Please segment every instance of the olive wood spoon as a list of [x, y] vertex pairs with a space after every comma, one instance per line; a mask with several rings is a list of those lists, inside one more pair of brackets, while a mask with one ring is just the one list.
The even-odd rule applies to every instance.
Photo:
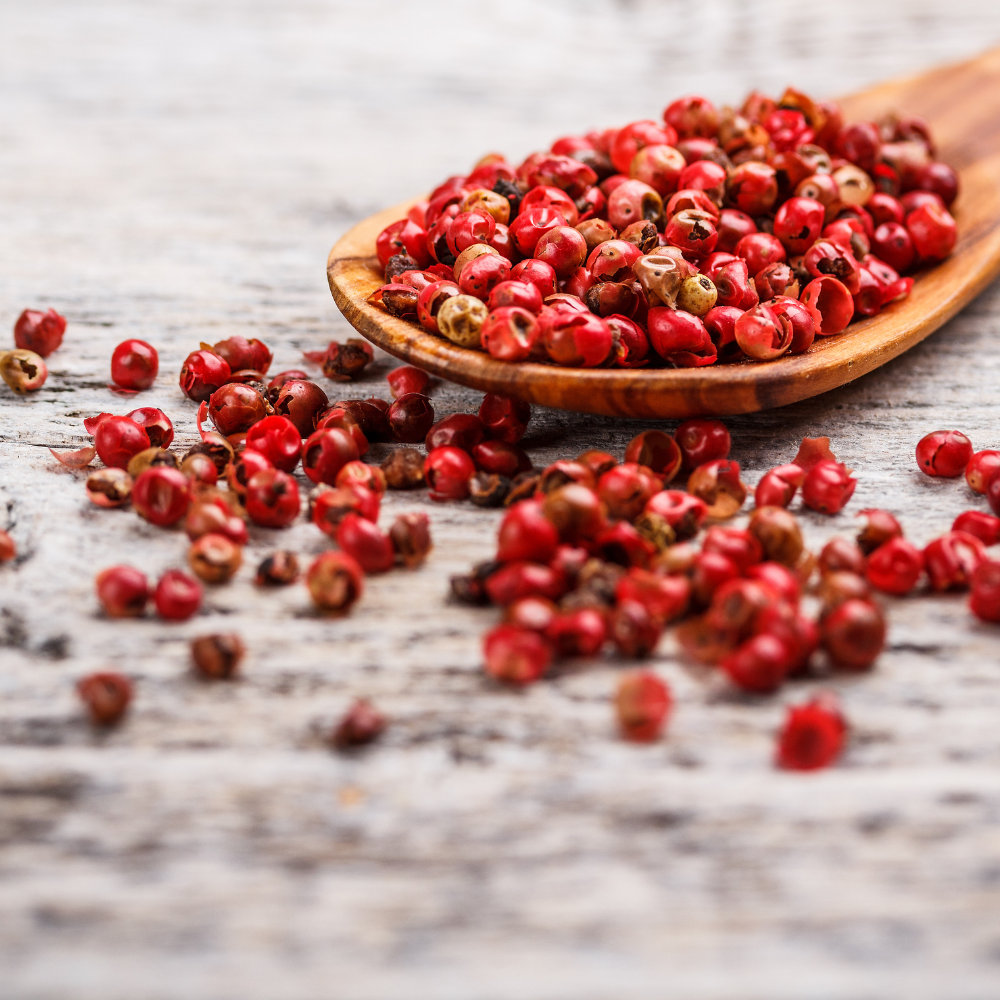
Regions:
[[375, 253], [375, 238], [384, 227], [405, 215], [417, 198], [369, 217], [345, 234], [329, 252], [328, 277], [333, 299], [352, 325], [367, 339], [394, 356], [438, 376], [483, 391], [489, 391], [564, 410], [646, 418], [674, 418], [745, 413], [784, 405], [825, 392], [851, 381], [893, 359], [934, 332], [976, 296], [1000, 273], [1000, 48], [974, 59], [888, 82], [841, 100], [846, 120], [874, 120], [889, 111], [921, 116], [929, 122], [938, 146], [938, 157], [959, 171], [961, 193], [952, 208], [959, 229], [955, 252], [944, 262], [918, 275], [910, 297], [883, 310], [878, 316], [853, 323], [843, 334], [818, 339], [806, 354], [768, 362], [715, 365], [691, 369], [576, 369], [537, 363], [506, 363], [479, 351], [458, 347], [409, 321], [391, 316], [365, 301], [384, 281]]

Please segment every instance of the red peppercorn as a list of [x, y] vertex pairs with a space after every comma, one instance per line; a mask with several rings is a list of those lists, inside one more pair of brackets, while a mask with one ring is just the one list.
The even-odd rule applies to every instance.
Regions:
[[672, 707], [672, 698], [669, 688], [659, 677], [648, 671], [628, 671], [619, 682], [615, 702], [616, 715], [622, 734], [626, 739], [637, 742], [652, 742], [660, 736]]
[[327, 551], [318, 556], [307, 571], [306, 582], [313, 601], [321, 611], [334, 612], [342, 612], [348, 610], [363, 593], [364, 585], [364, 574], [356, 560], [345, 552]]
[[815, 698], [803, 704], [788, 708], [784, 724], [778, 738], [776, 761], [779, 766], [785, 769], [806, 771], [824, 768], [834, 763], [842, 753], [846, 734], [846, 723], [833, 696], [826, 695]]
[[130, 566], [118, 565], [101, 571], [95, 579], [95, 589], [99, 600], [106, 614], [114, 618], [142, 616], [149, 597], [149, 587], [145, 575]]
[[541, 505], [536, 501], [530, 500], [514, 504], [505, 515], [498, 532], [497, 560], [502, 562], [525, 561], [548, 563], [555, 557], [559, 542], [558, 533], [555, 527], [542, 513]]
[[728, 459], [706, 463], [696, 468], [690, 475], [687, 485], [688, 492], [702, 500], [706, 505], [706, 516], [715, 519], [725, 519], [733, 516], [739, 510], [746, 498], [747, 488], [740, 478], [740, 467], [738, 463]]
[[434, 422], [434, 410], [427, 397], [418, 393], [407, 393], [395, 399], [388, 409], [388, 419], [392, 433], [396, 440], [405, 443], [417, 443], [423, 441]]
[[315, 383], [310, 381], [290, 380], [279, 389], [273, 401], [274, 412], [278, 415], [287, 417], [297, 428], [302, 438], [306, 438], [313, 433], [320, 413], [328, 407], [329, 401], [325, 392]]
[[832, 515], [842, 510], [853, 494], [857, 481], [850, 476], [845, 465], [832, 461], [821, 461], [812, 467], [806, 474], [802, 487], [802, 498], [806, 506], [821, 513]]
[[924, 553], [902, 537], [897, 537], [879, 547], [869, 556], [866, 573], [868, 581], [879, 590], [899, 596], [906, 594], [915, 587], [924, 569]]
[[201, 603], [202, 589], [198, 582], [180, 570], [169, 570], [161, 577], [157, 584], [154, 595], [154, 599], [157, 611], [161, 617], [170, 620], [186, 620], [196, 613]]
[[188, 563], [194, 573], [206, 583], [217, 584], [228, 581], [238, 570], [242, 562], [242, 549], [224, 534], [207, 533], [194, 540], [188, 551]]
[[128, 417], [112, 416], [101, 421], [94, 434], [94, 444], [99, 456], [106, 466], [124, 469], [135, 455], [151, 447], [150, 439], [145, 429]]
[[0, 530], [0, 563], [12, 560], [16, 558], [17, 552], [16, 545], [8, 532]]
[[719, 420], [696, 418], [682, 422], [675, 431], [674, 438], [681, 451], [683, 470], [689, 472], [703, 463], [727, 458], [731, 447], [731, 437], [725, 425]]
[[736, 322], [734, 329], [735, 339], [740, 349], [749, 357], [759, 361], [766, 361], [775, 359], [788, 351], [791, 345], [793, 332], [791, 322], [781, 314], [776, 312], [768, 304], [762, 303], [744, 313]]
[[373, 522], [354, 513], [348, 513], [341, 521], [337, 529], [336, 537], [341, 549], [354, 558], [366, 573], [376, 573], [385, 572], [393, 567], [395, 560], [395, 552], [391, 539]]
[[957, 227], [954, 219], [946, 209], [929, 202], [906, 215], [905, 225], [912, 239], [914, 248], [921, 263], [942, 261], [951, 253], [957, 240]]
[[664, 490], [651, 497], [643, 513], [656, 515], [662, 518], [670, 525], [679, 541], [694, 537], [700, 528], [707, 514], [707, 507], [704, 501], [697, 497], [679, 490]]
[[1000, 624], [1000, 562], [983, 559], [972, 575], [969, 605], [973, 613], [983, 621]]
[[810, 311], [813, 316], [816, 335], [827, 336], [842, 332], [851, 321], [855, 308], [854, 299], [844, 284], [833, 277], [824, 276], [815, 279], [805, 286], [800, 296], [800, 300]]
[[26, 309], [20, 315], [14, 325], [14, 340], [17, 348], [33, 352], [44, 358], [51, 354], [61, 346], [67, 323], [65, 318], [51, 308], [46, 312]]
[[427, 372], [415, 367], [407, 365], [395, 369], [387, 375], [387, 380], [394, 399], [409, 393], [423, 393], [431, 379]]
[[355, 483], [351, 483], [335, 489], [325, 489], [315, 499], [312, 505], [311, 515], [314, 524], [331, 537], [336, 537], [336, 531], [342, 519], [349, 513], [356, 513], [374, 522], [378, 519], [380, 507], [380, 495]]
[[1000, 542], [1000, 518], [978, 511], [965, 511], [954, 520], [952, 531], [960, 531], [972, 535], [977, 538], [986, 546], [991, 546]]
[[882, 612], [872, 603], [856, 599], [846, 601], [824, 618], [821, 624], [821, 639], [823, 646], [835, 666], [855, 670], [867, 669], [876, 660], [884, 645], [887, 626]]
[[606, 506], [609, 517], [616, 520], [621, 519], [633, 521], [642, 513], [650, 499], [662, 489], [662, 482], [650, 469], [634, 462], [627, 461], [603, 473], [597, 485], [597, 494]]
[[879, 509], [867, 509], [860, 512], [859, 516], [864, 519], [864, 524], [857, 536], [857, 543], [864, 554], [868, 555], [877, 548], [896, 537], [902, 537], [903, 530], [897, 519], [890, 512]]
[[760, 507], [770, 506], [781, 507], [787, 507], [791, 502], [798, 488], [804, 480], [805, 472], [801, 467], [792, 464], [777, 467], [768, 472], [762, 479], [755, 490], [755, 506]]
[[431, 261], [427, 248], [427, 232], [409, 219], [402, 219], [385, 228], [376, 239], [376, 250], [381, 266], [385, 268], [391, 255], [404, 253], [414, 258], [418, 267], [425, 267]]
[[531, 417], [531, 406], [525, 402], [493, 393], [487, 393], [483, 398], [478, 415], [489, 437], [515, 444], [523, 438]]
[[268, 527], [286, 527], [299, 515], [300, 503], [298, 485], [294, 477], [278, 469], [271, 469], [256, 473], [248, 482], [245, 503], [247, 514], [256, 524]]
[[136, 511], [149, 522], [160, 527], [168, 527], [180, 521], [186, 514], [192, 502], [191, 484], [187, 477], [178, 470], [163, 465], [147, 468], [135, 481], [131, 496]]
[[258, 452], [273, 466], [285, 472], [292, 472], [298, 463], [302, 448], [302, 439], [296, 426], [284, 416], [268, 416], [252, 425], [246, 435], [246, 451]]
[[158, 355], [155, 348], [143, 340], [130, 339], [118, 344], [113, 353], [111, 363], [111, 376], [114, 383], [122, 388], [135, 391], [147, 389], [153, 384], [158, 372]]
[[482, 441], [486, 435], [486, 429], [481, 419], [477, 415], [457, 413], [448, 416], [434, 424], [426, 435], [425, 444], [428, 452], [440, 447], [455, 447], [471, 453], [474, 447]]
[[965, 470], [966, 481], [973, 491], [980, 494], [985, 494], [988, 481], [1000, 468], [1000, 451], [994, 450], [983, 450], [973, 454], [969, 460]]
[[742, 575], [753, 565], [761, 561], [763, 553], [760, 541], [747, 530], [720, 526], [714, 526], [707, 531], [702, 548], [702, 552], [714, 552], [728, 557], [737, 567]]
[[481, 442], [472, 449], [472, 457], [478, 470], [511, 478], [532, 468], [530, 457], [521, 448], [501, 441], [492, 440]]
[[819, 561], [820, 572], [824, 574], [844, 571], [863, 576], [866, 571], [867, 561], [864, 554], [859, 546], [842, 537], [837, 536], [826, 543], [820, 554]]
[[952, 531], [928, 544], [924, 550], [924, 562], [932, 588], [936, 591], [967, 589], [975, 570], [985, 557], [983, 543], [979, 538], [961, 531]]
[[992, 510], [1000, 517], [1000, 469], [989, 476], [986, 485], [986, 497]]
[[272, 355], [266, 344], [256, 338], [248, 339], [239, 335], [234, 335], [213, 345], [213, 351], [225, 360], [229, 364], [232, 371], [253, 370], [264, 376], [270, 367]]
[[686, 578], [679, 576], [665, 576], [650, 572], [639, 567], [631, 567], [618, 582], [615, 593], [616, 601], [636, 601], [644, 606], [651, 616], [662, 624], [667, 624], [682, 616], [686, 612], [691, 594], [691, 586]]
[[245, 545], [249, 541], [246, 525], [241, 518], [231, 514], [222, 502], [195, 502], [190, 507], [184, 521], [184, 531], [192, 541], [208, 533], [222, 534], [238, 545]]
[[593, 541], [594, 554], [605, 562], [627, 567], [638, 567], [647, 568], [657, 551], [656, 546], [637, 531], [635, 527], [626, 521], [619, 521], [613, 525], [605, 528], [597, 534]]
[[801, 593], [801, 583], [797, 575], [784, 564], [771, 560], [751, 565], [745, 572], [747, 578], [760, 582], [770, 588], [793, 608], [798, 606]]
[[593, 608], [583, 608], [555, 615], [543, 633], [558, 655], [562, 657], [593, 656], [600, 652], [607, 639], [607, 628], [604, 616], [601, 612]]
[[387, 722], [384, 716], [372, 705], [366, 699], [357, 699], [340, 719], [329, 736], [329, 743], [336, 749], [343, 750], [368, 744], [377, 739], [385, 730]]
[[218, 388], [227, 383], [231, 375], [231, 368], [224, 359], [212, 351], [201, 349], [188, 355], [181, 367], [179, 381], [180, 387], [186, 396], [196, 402], [207, 401]]
[[551, 662], [551, 649], [546, 640], [536, 632], [513, 625], [503, 624], [486, 633], [483, 640], [484, 668], [489, 675], [498, 680], [516, 684], [527, 684], [538, 680], [547, 670]]
[[225, 436], [247, 432], [256, 423], [262, 420], [267, 414], [267, 407], [260, 393], [250, 386], [237, 383], [228, 383], [214, 392], [210, 398], [208, 409], [209, 415], [219, 432]]
[[663, 626], [647, 609], [645, 605], [636, 600], [624, 600], [618, 602], [609, 615], [608, 624], [610, 638], [620, 653], [628, 658], [642, 658], [650, 655], [655, 649], [659, 641]]
[[429, 452], [424, 462], [424, 475], [430, 490], [430, 499], [441, 502], [452, 499], [463, 499], [469, 496], [469, 480], [475, 473], [475, 466], [471, 458], [466, 452], [454, 447], [438, 447]]
[[912, 268], [917, 256], [910, 233], [900, 222], [884, 222], [876, 228], [872, 241], [872, 251], [881, 260], [899, 274], [905, 274]]
[[774, 218], [774, 236], [780, 240], [790, 254], [804, 254], [820, 235], [825, 219], [825, 209], [821, 203], [811, 198], [793, 197], [781, 205]]
[[174, 431], [172, 423], [163, 411], [154, 407], [143, 407], [126, 414], [127, 418], [133, 421], [145, 430], [151, 447], [163, 449], [168, 449], [174, 437]]
[[386, 476], [381, 468], [363, 462], [359, 460], [349, 462], [343, 466], [337, 476], [335, 486], [341, 487], [353, 484], [361, 486], [381, 496], [386, 492], [387, 486]]
[[677, 442], [670, 435], [658, 430], [648, 430], [637, 435], [629, 442], [625, 452], [625, 461], [648, 468], [665, 483], [669, 483], [681, 468], [682, 454]]
[[312, 434], [304, 444], [302, 454], [303, 471], [312, 482], [333, 485], [340, 471], [347, 463], [358, 459], [357, 446], [348, 432], [339, 428], [325, 428]]
[[795, 658], [795, 651], [783, 639], [764, 632], [747, 640], [721, 661], [720, 668], [738, 688], [755, 693], [767, 694], [777, 690], [788, 674]]
[[39, 390], [47, 379], [48, 369], [40, 355], [24, 349], [16, 349], [0, 353], [0, 376], [15, 393], [22, 394]]
[[525, 597], [538, 596], [555, 601], [565, 593], [567, 584], [561, 573], [547, 566], [531, 562], [520, 561], [507, 563], [486, 579], [485, 590], [490, 601], [497, 606], [504, 607]]
[[77, 692], [87, 708], [91, 721], [94, 725], [111, 726], [120, 721], [133, 697], [133, 688], [130, 680], [122, 674], [115, 672], [97, 672], [82, 678], [77, 682]]
[[938, 431], [927, 435], [921, 439], [916, 448], [917, 464], [921, 471], [930, 476], [950, 478], [956, 478], [964, 472], [973, 456], [973, 447], [968, 437], [958, 431]]

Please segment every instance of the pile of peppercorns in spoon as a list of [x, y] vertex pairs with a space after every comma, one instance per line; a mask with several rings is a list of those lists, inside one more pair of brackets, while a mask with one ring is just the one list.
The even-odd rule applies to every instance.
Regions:
[[546, 361], [566, 367], [692, 367], [749, 360], [761, 362], [807, 351], [816, 338], [839, 334], [856, 318], [869, 317], [910, 294], [913, 270], [946, 259], [957, 241], [956, 222], [948, 211], [959, 191], [954, 169], [935, 160], [936, 148], [925, 121], [911, 116], [845, 124], [839, 107], [788, 88], [778, 101], [754, 91], [740, 109], [716, 107], [703, 96], [685, 96], [665, 108], [662, 122], [639, 120], [621, 127], [561, 138], [515, 167], [499, 154], [486, 155], [469, 174], [450, 177], [379, 234], [375, 248], [387, 282], [368, 299], [395, 316], [413, 319], [430, 332], [503, 361]]

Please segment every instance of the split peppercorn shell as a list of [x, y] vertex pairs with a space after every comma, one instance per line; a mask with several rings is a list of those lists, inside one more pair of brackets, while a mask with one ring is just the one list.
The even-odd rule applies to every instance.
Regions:
[[364, 587], [364, 575], [360, 565], [347, 553], [332, 551], [323, 552], [308, 569], [306, 581], [311, 596], [314, 602], [321, 611], [332, 612], [344, 612], [362, 595]]
[[40, 389], [47, 379], [48, 369], [41, 356], [30, 350], [16, 349], [0, 353], [0, 376], [15, 393], [22, 394]]
[[771, 560], [787, 567], [795, 567], [804, 548], [801, 530], [795, 517], [782, 507], [758, 507], [751, 515], [747, 530], [760, 542], [766, 559]]
[[414, 568], [423, 562], [433, 547], [427, 515], [422, 513], [401, 514], [390, 527], [389, 536], [396, 553], [408, 568]]
[[93, 472], [86, 481], [86, 492], [91, 502], [100, 507], [111, 508], [121, 507], [129, 501], [133, 485], [133, 479], [125, 470], [117, 468], [105, 468]]
[[240, 637], [234, 633], [223, 633], [196, 637], [191, 644], [191, 655], [194, 666], [200, 675], [209, 679], [228, 679], [235, 675], [245, 654], [245, 647]]
[[240, 547], [225, 536], [217, 533], [209, 533], [201, 536], [193, 542], [188, 551], [188, 561], [193, 572], [204, 582], [215, 584], [226, 582], [235, 574], [242, 562], [242, 551]]
[[300, 572], [297, 556], [293, 552], [286, 550], [278, 550], [266, 556], [259, 565], [256, 574], [256, 583], [260, 586], [286, 586], [298, 579]]

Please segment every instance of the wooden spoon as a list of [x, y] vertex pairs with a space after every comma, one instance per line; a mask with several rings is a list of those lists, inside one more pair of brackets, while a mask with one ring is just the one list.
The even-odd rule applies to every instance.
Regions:
[[939, 146], [938, 157], [959, 171], [961, 192], [952, 210], [959, 228], [955, 251], [944, 263], [919, 276], [909, 297], [872, 318], [853, 323], [843, 334], [817, 340], [808, 353], [771, 362], [708, 366], [694, 369], [574, 369], [535, 363], [504, 363], [478, 351], [460, 348], [408, 321], [393, 317], [365, 301], [384, 280], [375, 255], [375, 239], [383, 227], [404, 216], [417, 198], [367, 218], [338, 241], [328, 257], [328, 279], [335, 302], [354, 327], [376, 345], [406, 362], [457, 383], [552, 407], [575, 411], [646, 418], [736, 414], [785, 405], [830, 390], [875, 369], [929, 336], [984, 289], [1000, 271], [1000, 52], [999, 48], [973, 60], [883, 84], [842, 100], [846, 120], [874, 120], [890, 110], [925, 117]]

